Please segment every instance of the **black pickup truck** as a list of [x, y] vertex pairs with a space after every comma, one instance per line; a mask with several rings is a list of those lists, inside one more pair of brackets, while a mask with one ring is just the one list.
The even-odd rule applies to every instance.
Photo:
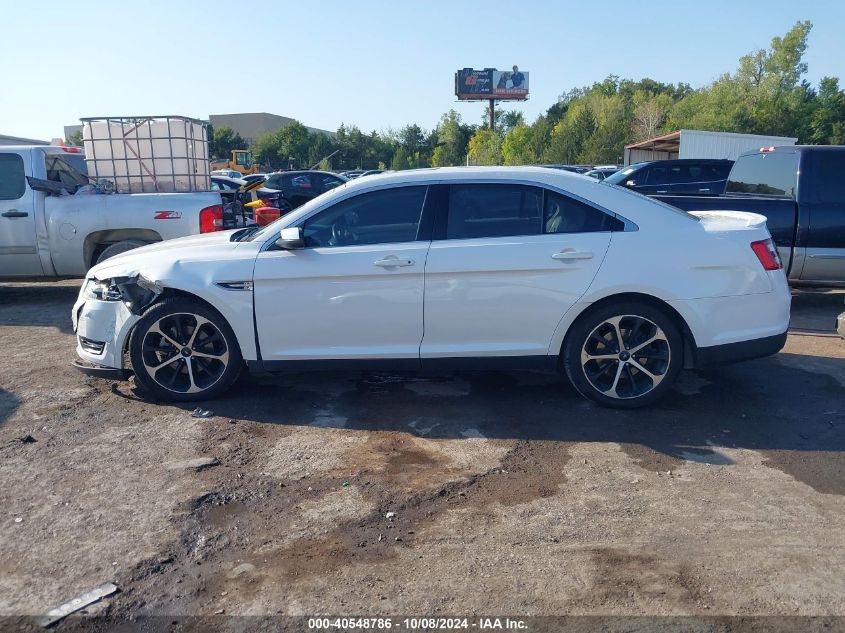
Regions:
[[845, 146], [785, 146], [763, 148], [758, 151], [744, 153], [736, 161], [730, 173], [724, 195], [652, 195], [657, 199], [686, 211], [709, 210], [732, 210], [754, 212], [767, 217], [767, 224], [780, 254], [791, 285], [845, 286]]

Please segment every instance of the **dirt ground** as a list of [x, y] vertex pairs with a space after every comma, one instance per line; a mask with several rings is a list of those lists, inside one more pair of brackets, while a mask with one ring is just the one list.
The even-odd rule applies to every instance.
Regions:
[[192, 407], [160, 405], [143, 401], [130, 384], [86, 378], [69, 367], [75, 351], [69, 313], [79, 282], [0, 285], [0, 615], [38, 614], [105, 581], [115, 581], [121, 592], [92, 609], [122, 616], [152, 614], [411, 614], [415, 615], [688, 614], [845, 615], [845, 341], [832, 335], [835, 315], [845, 308], [843, 292], [797, 292], [793, 308], [793, 332], [780, 355], [713, 371], [685, 373], [672, 396], [652, 409], [630, 412], [601, 409], [581, 399], [563, 378], [529, 373], [461, 373], [441, 375], [331, 373], [242, 380], [230, 397], [201, 405], [215, 413], [207, 420], [190, 417]]

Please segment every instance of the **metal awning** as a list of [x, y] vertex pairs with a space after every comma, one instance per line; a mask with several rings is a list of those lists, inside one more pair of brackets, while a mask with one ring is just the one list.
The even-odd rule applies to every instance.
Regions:
[[625, 146], [626, 150], [638, 149], [652, 151], [663, 151], [673, 153], [679, 153], [680, 147], [680, 140], [681, 132], [677, 131], [665, 135], [656, 137]]

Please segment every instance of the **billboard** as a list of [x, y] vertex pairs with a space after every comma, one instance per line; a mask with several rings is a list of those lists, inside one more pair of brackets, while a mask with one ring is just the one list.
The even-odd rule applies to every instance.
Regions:
[[455, 94], [459, 100], [486, 100], [490, 99], [503, 100], [524, 100], [528, 98], [529, 86], [529, 72], [520, 70], [514, 65], [510, 71], [501, 71], [491, 68], [480, 70], [465, 68], [455, 73]]

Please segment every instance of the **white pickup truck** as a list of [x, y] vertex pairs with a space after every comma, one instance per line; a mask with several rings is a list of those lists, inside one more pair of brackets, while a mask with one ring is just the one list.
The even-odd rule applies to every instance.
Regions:
[[0, 278], [34, 278], [83, 277], [91, 266], [114, 255], [146, 244], [183, 236], [223, 229], [223, 209], [220, 194], [213, 192], [113, 194], [67, 194], [89, 181], [79, 170], [81, 156], [78, 149], [52, 146], [0, 146]]

